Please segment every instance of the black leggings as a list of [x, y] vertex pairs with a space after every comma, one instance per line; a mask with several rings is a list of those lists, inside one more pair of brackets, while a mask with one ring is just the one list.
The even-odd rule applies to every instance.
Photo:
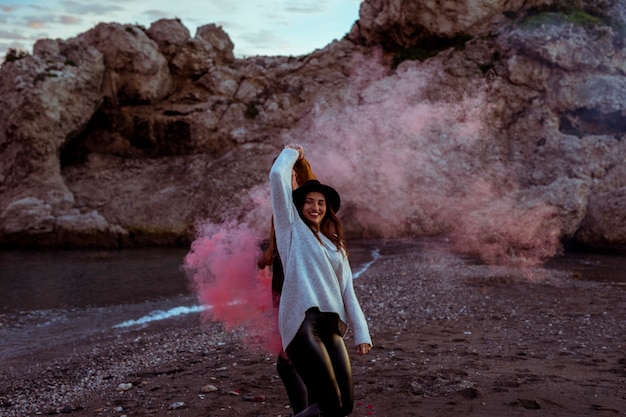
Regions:
[[296, 414], [306, 409], [311, 404], [317, 403], [308, 390], [292, 364], [283, 352], [278, 354], [277, 363], [277, 371], [286, 389], [290, 404], [295, 415]]
[[352, 412], [354, 399], [351, 366], [347, 350], [343, 339], [339, 332], [339, 319], [337, 313], [322, 313], [316, 308], [307, 310], [305, 318], [294, 338], [285, 351], [307, 388], [317, 400], [317, 404], [321, 414], [326, 417], [343, 417], [348, 415]]

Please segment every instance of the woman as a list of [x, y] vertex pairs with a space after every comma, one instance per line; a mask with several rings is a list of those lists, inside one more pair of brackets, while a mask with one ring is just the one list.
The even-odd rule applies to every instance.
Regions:
[[283, 150], [274, 163], [270, 172], [270, 181], [276, 242], [283, 265], [284, 279], [279, 310], [279, 329], [285, 352], [309, 390], [317, 400], [316, 404], [299, 413], [297, 417], [313, 416], [338, 417], [349, 415], [352, 411], [354, 398], [350, 362], [343, 338], [347, 330], [347, 321], [352, 327], [357, 353], [363, 355], [369, 352], [372, 344], [366, 321], [354, 291], [341, 223], [336, 215], [340, 205], [340, 196], [332, 187], [322, 184], [318, 180], [307, 181], [292, 192], [292, 172], [295, 163], [304, 157], [302, 147], [290, 145]]
[[[289, 400], [291, 406], [295, 414], [297, 414], [316, 402], [314, 398], [308, 390], [292, 364], [287, 357], [285, 351], [280, 351], [277, 357], [277, 371], [285, 387]], [[272, 219], [271, 231], [268, 247], [258, 262], [258, 266], [261, 270], [266, 267], [271, 267], [272, 275], [272, 296], [274, 307], [278, 309], [284, 280], [283, 267], [276, 246], [276, 239]], [[305, 158], [301, 158], [294, 164], [292, 175], [292, 190], [296, 189], [299, 185], [311, 180], [317, 179], [309, 163]]]

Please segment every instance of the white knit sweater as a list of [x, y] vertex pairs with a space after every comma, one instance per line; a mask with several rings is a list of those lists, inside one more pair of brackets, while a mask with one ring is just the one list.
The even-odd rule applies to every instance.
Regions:
[[352, 274], [348, 260], [343, 251], [339, 251], [333, 242], [320, 233], [321, 244], [309, 227], [302, 221], [292, 200], [291, 173], [299, 154], [295, 149], [285, 148], [274, 163], [270, 172], [270, 182], [277, 247], [283, 264], [285, 278], [279, 308], [279, 329], [284, 349], [289, 345], [304, 319], [306, 311], [312, 307], [318, 307], [321, 312], [336, 312], [344, 324], [348, 323], [352, 327], [355, 345], [365, 343], [372, 344], [366, 320], [354, 291]]

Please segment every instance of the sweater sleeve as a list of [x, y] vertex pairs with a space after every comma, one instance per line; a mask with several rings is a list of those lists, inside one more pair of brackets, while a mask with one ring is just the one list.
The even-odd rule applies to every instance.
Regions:
[[283, 233], [289, 230], [295, 218], [295, 215], [292, 197], [291, 181], [292, 169], [299, 156], [299, 152], [291, 148], [285, 148], [275, 161], [270, 171], [270, 185], [273, 215], [274, 215], [274, 224], [277, 234], [277, 239], [279, 238], [278, 234]]
[[344, 272], [345, 285], [342, 296], [348, 321], [351, 325], [354, 336], [354, 341], [355, 345], [366, 343], [372, 346], [372, 342], [367, 322], [353, 287], [353, 279], [349, 264], [346, 260], [344, 263]]

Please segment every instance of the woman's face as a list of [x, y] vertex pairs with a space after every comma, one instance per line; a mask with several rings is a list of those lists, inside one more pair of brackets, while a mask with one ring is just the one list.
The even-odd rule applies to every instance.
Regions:
[[303, 216], [306, 222], [310, 224], [319, 228], [326, 213], [327, 208], [326, 205], [326, 199], [324, 195], [319, 192], [315, 191], [308, 193], [305, 199], [302, 211]]

